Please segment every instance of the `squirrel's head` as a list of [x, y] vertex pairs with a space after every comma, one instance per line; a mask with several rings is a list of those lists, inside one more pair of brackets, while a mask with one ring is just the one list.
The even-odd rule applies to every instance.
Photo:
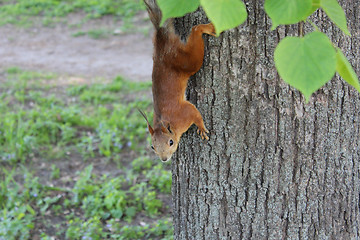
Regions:
[[144, 117], [147, 122], [148, 129], [150, 134], [151, 134], [152, 143], [151, 147], [153, 150], [160, 158], [163, 162], [170, 160], [173, 154], [177, 149], [179, 140], [173, 129], [171, 128], [170, 124], [165, 125], [163, 122], [159, 122], [161, 123], [153, 129], [149, 123], [145, 114], [140, 110], [139, 109], [140, 112]]
[[176, 150], [178, 146], [178, 141], [179, 141], [169, 125], [167, 127], [163, 126], [163, 125], [156, 129], [152, 131], [153, 132], [152, 134], [150, 129], [152, 127], [149, 125], [150, 126], [149, 131], [151, 135], [152, 142], [152, 146], [151, 147], [153, 150], [160, 158], [163, 162], [170, 160], [173, 154]]

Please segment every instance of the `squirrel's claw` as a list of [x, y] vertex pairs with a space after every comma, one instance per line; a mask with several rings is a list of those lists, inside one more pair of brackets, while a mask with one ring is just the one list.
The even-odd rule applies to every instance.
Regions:
[[201, 137], [203, 141], [204, 139], [209, 140], [209, 136], [208, 138], [207, 133], [208, 133], [210, 132], [206, 129], [200, 129], [202, 130], [198, 129], [197, 132]]
[[215, 28], [213, 24], [214, 23], [207, 23], [209, 24], [205, 24], [206, 28], [207, 29], [203, 32], [207, 34], [208, 34], [212, 36], [215, 36], [216, 38], [216, 33]]
[[216, 33], [214, 32], [213, 32], [210, 34], [209, 35], [216, 37], [217, 37]]

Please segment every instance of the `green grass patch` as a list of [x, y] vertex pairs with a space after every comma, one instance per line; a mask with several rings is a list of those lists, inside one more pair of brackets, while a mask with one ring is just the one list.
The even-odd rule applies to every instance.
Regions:
[[[31, 239], [31, 234], [36, 224], [46, 224], [46, 216], [52, 216], [65, 219], [60, 225], [64, 228], [57, 232], [58, 237], [66, 235], [66, 239], [145, 239], [172, 239], [173, 230], [171, 221], [168, 217], [158, 217], [163, 203], [157, 197], [156, 189], [143, 182], [135, 184], [123, 177], [96, 176], [92, 172], [94, 166], [90, 165], [78, 174], [78, 179], [72, 189], [65, 189], [44, 185], [39, 182], [39, 178], [24, 169], [19, 172], [3, 170], [1, 174], [0, 189], [0, 203], [2, 207], [0, 211], [0, 237], [6, 237], [6, 239]], [[152, 218], [158, 218], [152, 223], [132, 224], [133, 220], [139, 214], [145, 214]], [[70, 212], [82, 212], [83, 216], [76, 216]]]
[[127, 81], [120, 77], [115, 78], [110, 84], [78, 85], [69, 87], [65, 93], [67, 98], [74, 98], [78, 99], [69, 106], [64, 102], [63, 97], [47, 93], [47, 88], [34, 90], [33, 87], [39, 88], [41, 84], [35, 81], [37, 79], [41, 80], [53, 78], [55, 75], [25, 71], [15, 68], [11, 68], [7, 71], [7, 79], [2, 92], [11, 93], [2, 95], [3, 102], [0, 106], [2, 114], [0, 121], [0, 158], [4, 161], [13, 161], [24, 160], [29, 157], [41, 154], [57, 146], [65, 147], [71, 145], [76, 145], [84, 157], [95, 156], [95, 151], [101, 155], [109, 157], [120, 152], [125, 149], [138, 149], [138, 144], [146, 135], [146, 124], [137, 112], [137, 108], [146, 109], [151, 104], [150, 99], [140, 97], [135, 101], [127, 102], [125, 94], [134, 93], [148, 89], [151, 83], [136, 83]]
[[137, 0], [94, 0], [90, 1], [86, 0], [23, 0], [9, 0], [1, 2], [0, 6], [0, 25], [8, 23], [27, 26], [31, 21], [32, 17], [42, 17], [44, 25], [51, 25], [51, 22], [57, 19], [66, 17], [68, 14], [76, 12], [83, 12], [86, 14], [86, 18], [98, 18], [107, 15], [112, 15], [117, 18], [125, 20], [131, 19], [137, 12], [144, 9], [143, 1]]
[[[90, 85], [56, 86], [56, 74], [23, 70], [15, 67], [4, 70], [1, 74], [0, 100], [0, 239], [32, 239], [36, 236], [47, 239], [172, 239], [173, 230], [169, 210], [163, 199], [171, 192], [171, 175], [169, 166], [147, 156], [148, 135], [145, 121], [138, 112], [137, 108], [150, 110], [151, 100], [147, 96], [151, 86], [149, 82], [136, 83], [118, 77], [107, 83], [97, 83]], [[100, 170], [108, 164], [112, 166], [110, 170]], [[67, 163], [72, 167], [64, 167]]]
[[107, 38], [113, 34], [110, 30], [104, 29], [93, 29], [86, 32], [80, 31], [73, 34], [71, 35], [74, 37], [88, 36], [93, 39], [102, 39]]

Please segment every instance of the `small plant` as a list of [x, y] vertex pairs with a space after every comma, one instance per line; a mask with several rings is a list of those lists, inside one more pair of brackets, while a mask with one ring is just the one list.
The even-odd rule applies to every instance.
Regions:
[[30, 203], [34, 197], [40, 192], [38, 179], [32, 177], [29, 173], [25, 174], [25, 183], [22, 188], [14, 179], [15, 171], [10, 172], [3, 170], [4, 177], [0, 183], [0, 204], [2, 207], [0, 211], [0, 237], [6, 237], [6, 239], [28, 239], [30, 232], [34, 227], [35, 212], [31, 206]]
[[154, 188], [159, 190], [164, 193], [171, 193], [172, 177], [171, 172], [163, 169], [163, 165], [159, 164], [158, 164], [146, 174], [146, 176], [149, 180], [149, 182]]
[[145, 230], [148, 230], [143, 228], [145, 227], [137, 226], [123, 226], [120, 231], [121, 233], [121, 239], [142, 239], [145, 235]]
[[141, 156], [133, 160], [132, 163], [131, 162], [134, 171], [139, 173], [143, 170], [147, 170], [151, 168], [154, 164], [154, 161], [151, 159], [150, 158]]
[[94, 240], [98, 240], [105, 239], [107, 235], [107, 234], [103, 232], [101, 220], [97, 217], [93, 217], [88, 220], [84, 221], [82, 219], [78, 218], [73, 218], [75, 219], [69, 221], [68, 226], [68, 228], [66, 232], [66, 238], [72, 240], [83, 239]]
[[60, 169], [54, 164], [52, 164], [51, 167], [52, 172], [51, 173], [51, 179], [59, 179], [60, 177]]
[[10, 209], [5, 209], [1, 211], [1, 216], [0, 221], [1, 219], [0, 228], [0, 237], [5, 237], [10, 240], [21, 239], [29, 239], [30, 234], [30, 230], [34, 228], [34, 223], [33, 225], [34, 217], [30, 213], [29, 215], [26, 206], [17, 206]]
[[89, 31], [88, 30], [87, 34], [90, 38], [97, 39], [105, 38], [109, 36], [109, 34], [110, 34], [108, 30], [102, 29], [94, 29]]
[[[172, 221], [162, 224], [169, 217], [158, 196], [159, 192], [170, 192], [171, 174], [157, 161], [144, 156], [139, 157], [146, 143], [146, 124], [138, 114], [136, 108], [147, 109], [151, 101], [143, 96], [141, 91], [149, 91], [150, 83], [134, 83], [118, 77], [108, 84], [100, 83], [92, 85], [77, 85], [62, 89], [61, 95], [49, 94], [50, 89], [36, 82], [52, 74], [27, 71], [15, 67], [7, 70], [0, 78], [4, 77], [4, 84], [0, 85], [0, 98], [0, 165], [0, 239], [34, 239], [35, 235], [45, 239], [172, 239]], [[123, 167], [104, 175], [99, 172], [99, 159], [119, 162]], [[82, 101], [81, 96], [87, 92], [95, 95], [110, 95], [113, 101]], [[82, 169], [76, 174], [63, 167], [66, 161]], [[132, 162], [123, 161], [124, 153], [136, 156]], [[147, 223], [149, 217], [157, 219], [155, 224]], [[71, 104], [67, 104], [67, 98], [72, 98]], [[18, 92], [17, 99], [9, 91], [13, 93]], [[140, 98], [133, 98], [139, 92]], [[138, 219], [146, 218], [139, 223]]]
[[93, 167], [94, 166], [90, 165], [84, 169], [85, 170], [80, 173], [79, 174], [79, 178], [75, 185], [73, 189], [73, 201], [75, 204], [79, 204], [82, 198], [88, 194], [91, 194], [94, 190], [95, 186], [91, 184], [90, 185], [91, 175]]
[[76, 37], [85, 36], [87, 33], [83, 31], [79, 31], [77, 32], [72, 34], [73, 37]]
[[149, 216], [155, 216], [159, 214], [159, 210], [162, 206], [162, 204], [161, 200], [157, 199], [156, 196], [156, 192], [154, 191], [149, 191], [145, 196], [143, 201], [144, 201], [145, 210]]

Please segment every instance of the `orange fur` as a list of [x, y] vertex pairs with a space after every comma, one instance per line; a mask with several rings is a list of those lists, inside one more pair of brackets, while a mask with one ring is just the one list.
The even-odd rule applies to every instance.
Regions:
[[194, 123], [198, 128], [198, 132], [202, 138], [208, 139], [207, 135], [208, 131], [205, 126], [201, 115], [195, 106], [188, 101], [184, 97], [189, 77], [197, 72], [201, 67], [203, 63], [204, 51], [204, 42], [202, 36], [203, 33], [209, 34], [215, 36], [215, 30], [212, 23], [198, 25], [193, 27], [187, 41], [185, 43], [180, 40], [179, 36], [175, 34], [173, 30], [172, 21], [165, 23], [163, 28], [159, 26], [160, 12], [154, 0], [145, 0], [148, 10], [150, 18], [154, 25], [156, 30], [154, 38], [154, 46], [152, 82], [154, 113], [153, 128], [148, 122], [148, 128], [152, 138], [153, 149], [158, 156], [164, 161], [168, 161], [176, 150], [182, 134], [187, 131], [190, 126]]

